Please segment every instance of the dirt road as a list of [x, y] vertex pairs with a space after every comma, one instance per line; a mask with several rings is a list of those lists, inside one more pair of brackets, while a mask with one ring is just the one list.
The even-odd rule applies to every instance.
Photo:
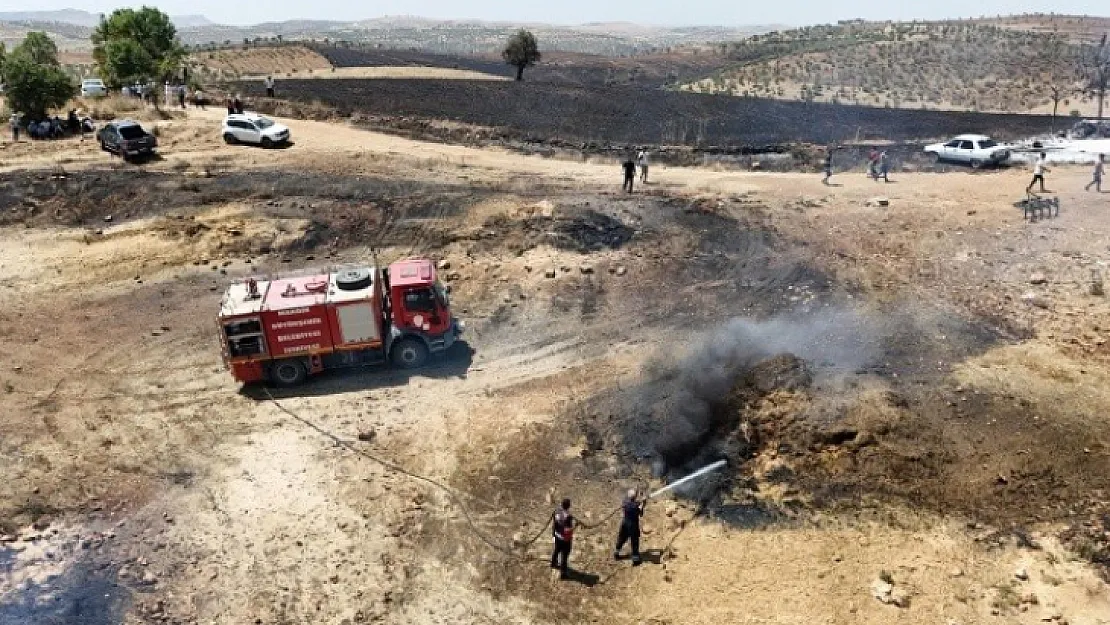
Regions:
[[[6, 478], [0, 486], [0, 623], [191, 623], [719, 622], [848, 623], [1110, 622], [1105, 584], [1096, 565], [1106, 548], [1100, 518], [1109, 476], [1105, 333], [1110, 317], [1104, 295], [1091, 295], [1110, 250], [1105, 197], [1080, 192], [1087, 172], [1062, 168], [1049, 178], [1062, 200], [1061, 216], [1029, 224], [1015, 207], [1026, 173], [898, 174], [889, 185], [846, 173], [825, 188], [817, 175], [749, 173], [655, 167], [652, 184], [623, 195], [617, 163], [567, 161], [416, 141], [324, 123], [289, 121], [296, 145], [272, 152], [222, 144], [214, 131], [219, 110], [158, 123], [164, 159], [138, 167], [113, 162], [87, 142], [4, 147], [0, 181], [4, 200], [0, 252], [0, 346], [8, 356], [0, 373], [0, 462]], [[376, 370], [330, 375], [276, 399], [240, 391], [221, 366], [212, 317], [225, 281], [250, 273], [365, 258], [370, 245], [387, 261], [414, 253], [445, 261], [455, 312], [468, 322], [468, 352], [412, 376]], [[549, 578], [543, 522], [563, 495], [587, 525], [603, 521], [629, 486], [657, 485], [650, 443], [668, 417], [651, 411], [674, 392], [676, 362], [705, 334], [735, 316], [776, 323], [766, 337], [811, 333], [838, 346], [812, 359], [814, 384], [748, 398], [718, 444], [748, 450], [710, 498], [653, 502], [645, 518], [645, 565], [612, 560], [613, 521], [580, 531], [573, 556], [577, 581], [562, 584]], [[831, 310], [851, 310], [875, 341], [843, 343], [821, 322]], [[389, 459], [464, 493], [465, 509], [439, 489], [387, 471], [365, 454]]]

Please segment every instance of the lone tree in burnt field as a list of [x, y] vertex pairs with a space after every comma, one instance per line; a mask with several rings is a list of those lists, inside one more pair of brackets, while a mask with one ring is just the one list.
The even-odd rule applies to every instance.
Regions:
[[1102, 120], [1104, 109], [1104, 103], [1107, 91], [1110, 86], [1110, 44], [1107, 39], [1107, 34], [1103, 34], [1097, 46], [1086, 45], [1079, 55], [1078, 64], [1078, 69], [1080, 76], [1084, 83], [1084, 90], [1097, 100], [1097, 118]]
[[536, 38], [531, 32], [521, 29], [511, 37], [503, 51], [502, 56], [506, 63], [517, 68], [516, 80], [521, 82], [525, 68], [533, 65], [541, 59], [541, 54], [538, 49]]

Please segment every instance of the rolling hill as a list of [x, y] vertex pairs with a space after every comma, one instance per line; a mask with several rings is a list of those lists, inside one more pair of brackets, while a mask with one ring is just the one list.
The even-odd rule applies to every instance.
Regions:
[[1051, 112], [1054, 88], [1060, 92], [1059, 113], [1066, 115], [1076, 110], [1085, 113], [1090, 104], [1078, 93], [1073, 63], [1081, 41], [1086, 41], [1110, 20], [1073, 17], [1067, 23], [1062, 16], [1017, 16], [992, 20], [897, 23], [850, 22], [770, 33], [723, 45], [720, 51], [731, 59], [731, 65], [707, 77], [684, 84], [681, 89], [696, 92], [809, 101], [837, 102], [877, 106], [1004, 112]]
[[[243, 26], [217, 24], [200, 15], [173, 16], [182, 43], [195, 47], [224, 47], [248, 41], [336, 41], [389, 48], [414, 49], [445, 54], [470, 54], [495, 52], [515, 29], [525, 26], [534, 32], [547, 50], [619, 56], [653, 51], [669, 47], [740, 39], [775, 29], [775, 25], [739, 27], [665, 27], [630, 24], [590, 24], [566, 26], [468, 20], [438, 20], [406, 16], [389, 16], [356, 21], [292, 20]], [[28, 30], [41, 30], [52, 34], [62, 50], [79, 51], [88, 49], [88, 36], [99, 21], [99, 14], [68, 9], [59, 11], [0, 12], [0, 39], [9, 45], [17, 43]]]

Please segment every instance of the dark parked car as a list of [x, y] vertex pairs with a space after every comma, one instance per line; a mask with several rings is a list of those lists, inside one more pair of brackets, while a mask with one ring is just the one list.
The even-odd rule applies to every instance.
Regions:
[[157, 145], [157, 139], [145, 130], [138, 122], [127, 120], [109, 122], [96, 134], [102, 150], [119, 155], [125, 159], [152, 155]]

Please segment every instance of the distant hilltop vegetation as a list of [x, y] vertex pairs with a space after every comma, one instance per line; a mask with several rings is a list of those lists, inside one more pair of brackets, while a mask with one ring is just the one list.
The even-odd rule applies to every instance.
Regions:
[[1075, 65], [1080, 45], [1091, 42], [1110, 29], [1110, 19], [1078, 16], [1027, 15], [991, 19], [903, 23], [851, 21], [768, 33], [718, 45], [718, 53], [730, 60], [723, 68], [707, 76], [681, 85], [682, 89], [701, 93], [908, 108], [934, 108], [973, 111], [1050, 113], [1055, 102], [1063, 115], [1085, 113], [1092, 103], [1080, 93]]

